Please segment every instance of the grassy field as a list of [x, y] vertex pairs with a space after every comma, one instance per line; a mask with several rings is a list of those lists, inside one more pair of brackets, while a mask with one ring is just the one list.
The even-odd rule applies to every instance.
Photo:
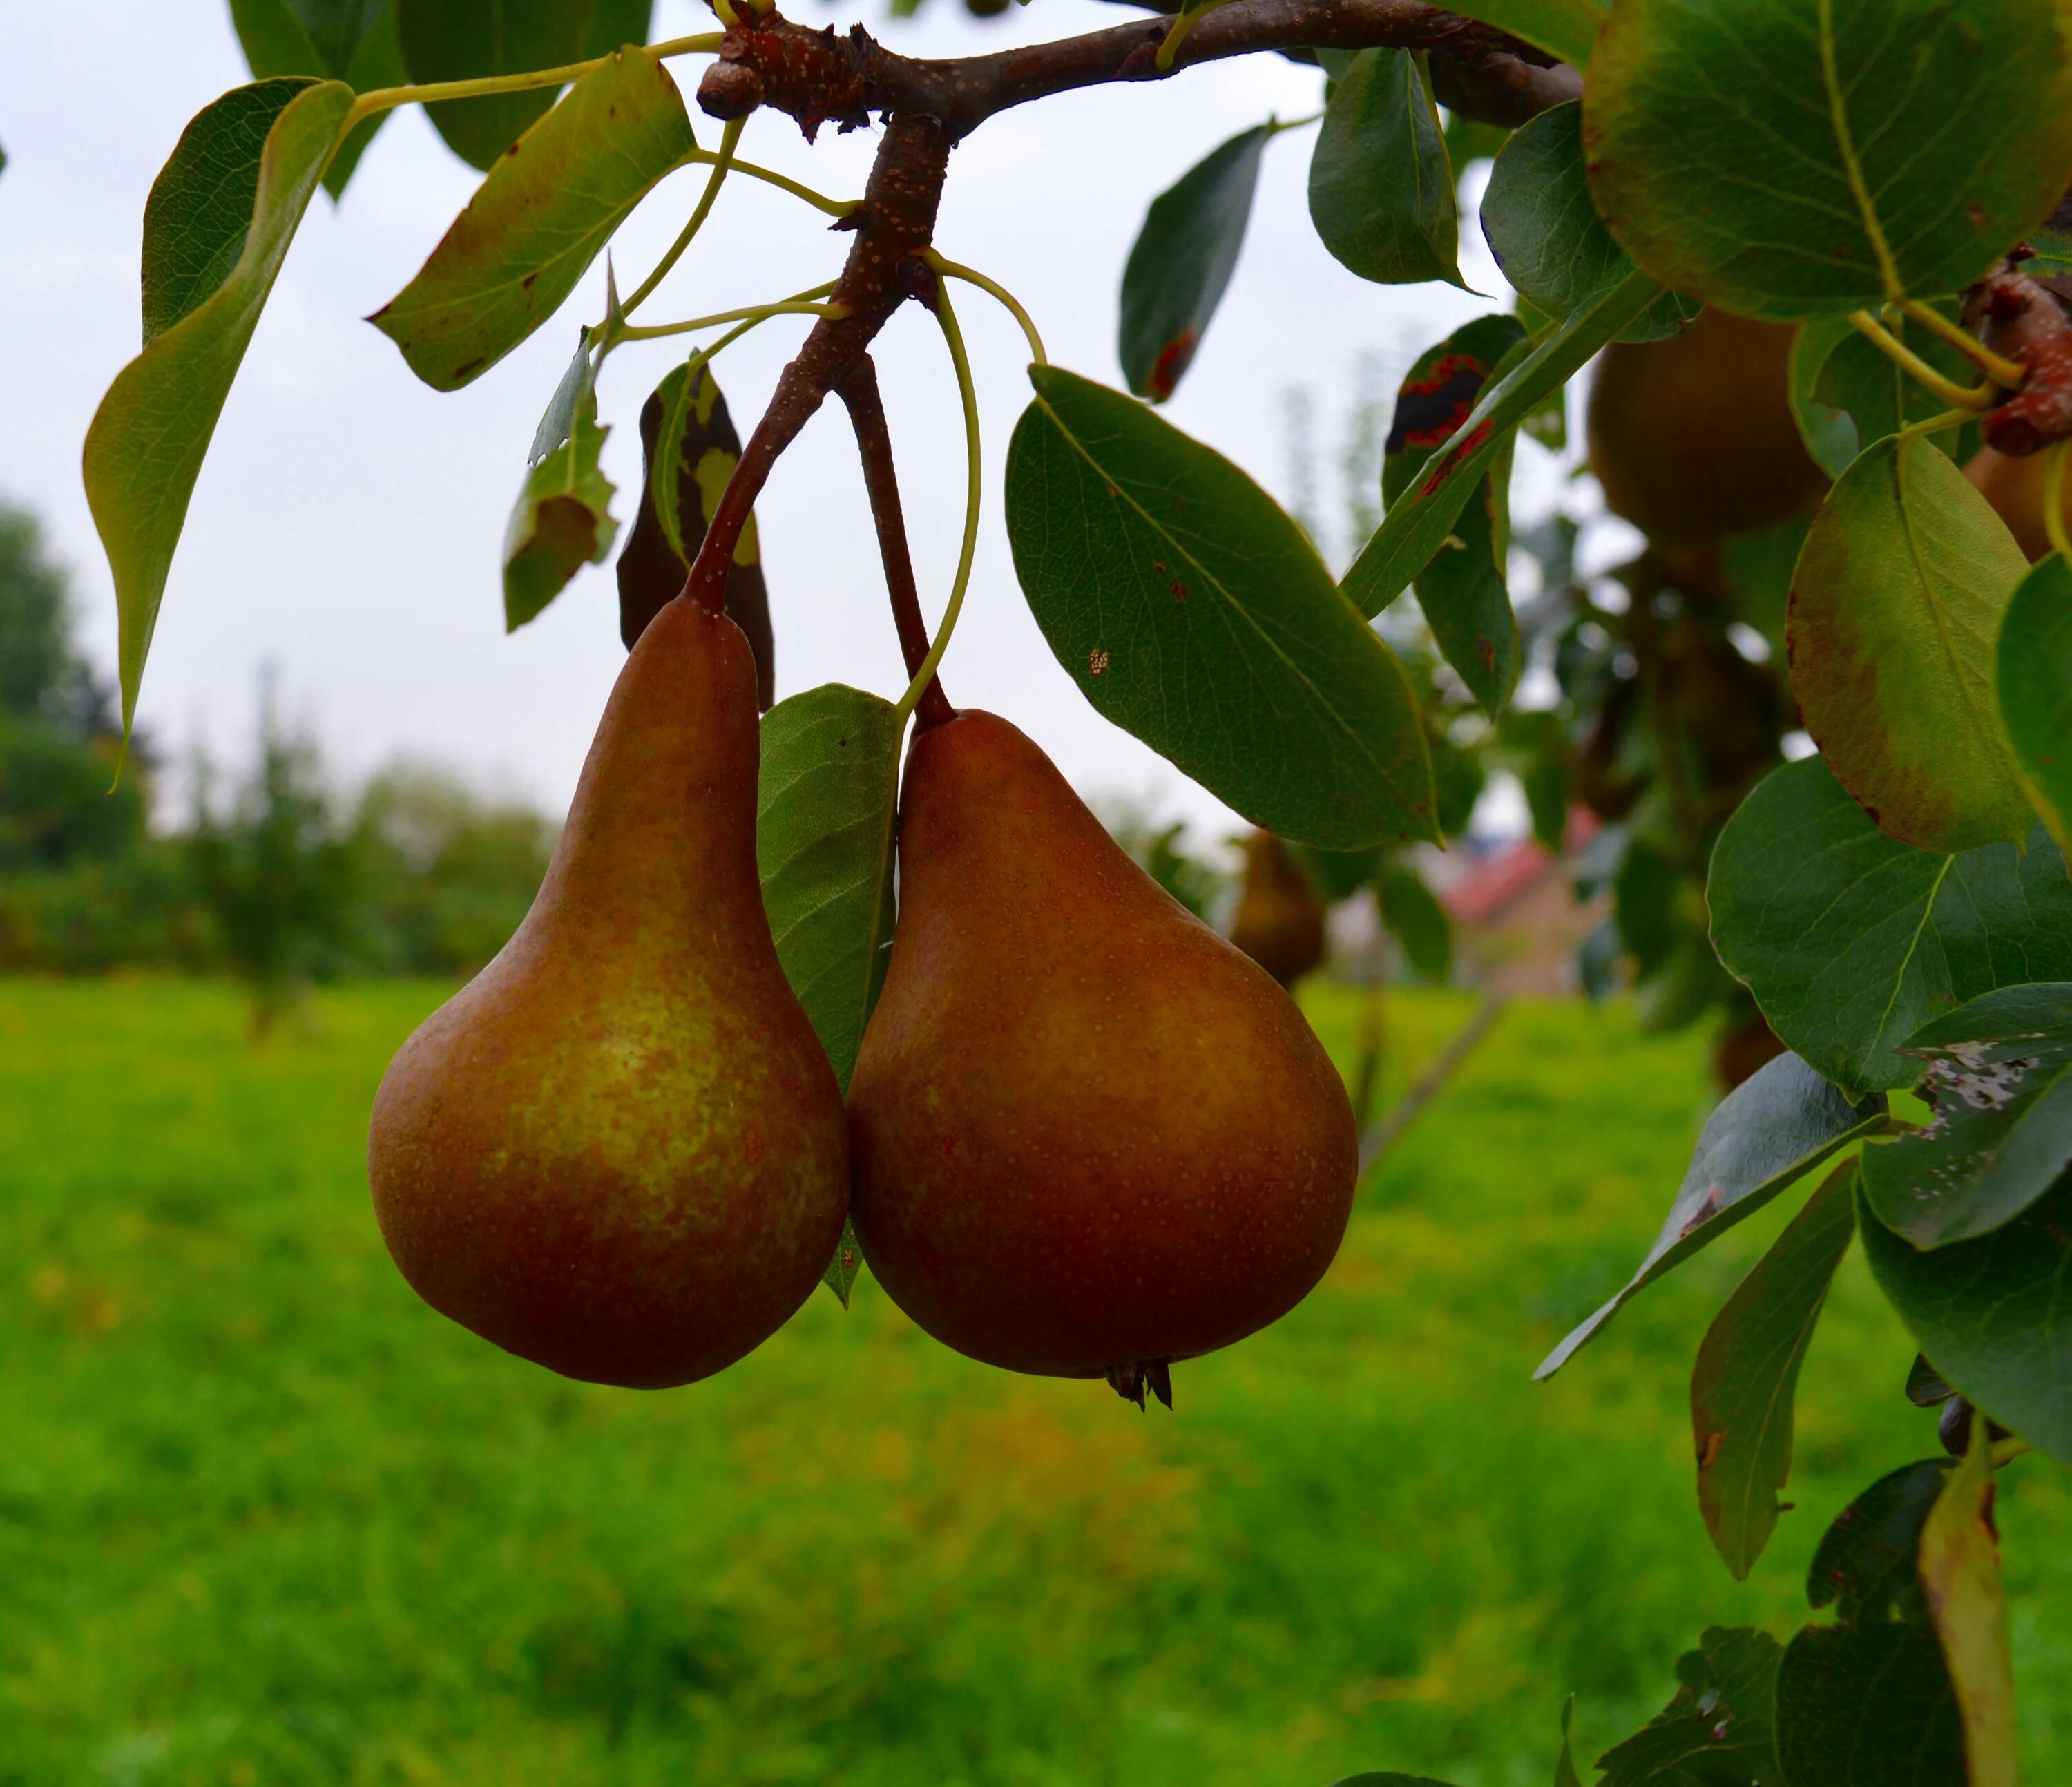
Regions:
[[[1178, 1372], [1178, 1413], [1139, 1414], [1098, 1386], [1017, 1379], [964, 1362], [919, 1336], [865, 1283], [847, 1316], [824, 1294], [741, 1367], [690, 1390], [648, 1396], [566, 1384], [481, 1344], [420, 1306], [388, 1264], [364, 1198], [361, 1126], [381, 1066], [439, 990], [397, 986], [324, 994], [306, 1032], [250, 1044], [236, 996], [214, 986], [0, 984], [0, 1781], [9, 1787], [396, 1782], [520, 1787], [842, 1781], [844, 1787], [1320, 1787], [1356, 1768], [1398, 1767], [1482, 1787], [1549, 1781], [1562, 1696], [1577, 1691], [1578, 1746], [1593, 1754], [1667, 1698], [1673, 1657], [1708, 1622], [1797, 1623], [1810, 1546], [1847, 1493], [1934, 1443], [1897, 1391], [1912, 1352], [1852, 1260], [1814, 1348], [1803, 1394], [1796, 1512], [1748, 1585], [1735, 1585], [1706, 1547], [1692, 1490], [1684, 1384], [1702, 1324], [1783, 1213], [1755, 1223], [1643, 1299], [1552, 1386], [1526, 1381], [1543, 1350], [1630, 1270], [1661, 1217], [1708, 1101], [1701, 1039], [1642, 1039], [1622, 1011], [1519, 1007], [1366, 1188], [1344, 1253], [1322, 1288], [1268, 1335]], [[2050, 1467], [2029, 1462], [2002, 1498], [2033, 1780], [2072, 1779], [2072, 1495]], [[1401, 1073], [1433, 1053], [1468, 1007], [1437, 995], [1398, 1002]], [[1322, 994], [1316, 1017], [1334, 1045], [1352, 1033], [1350, 1000]]]

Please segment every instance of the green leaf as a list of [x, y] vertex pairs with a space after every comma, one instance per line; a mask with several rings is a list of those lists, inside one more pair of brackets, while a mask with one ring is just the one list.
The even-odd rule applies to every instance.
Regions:
[[2062, 852], [2072, 852], [2072, 566], [2054, 553], [2040, 562], [2016, 586], [2003, 616], [1995, 658], [1996, 698], [2004, 737], [2011, 747], [2014, 771]]
[[1947, 1476], [1950, 1460], [1922, 1460], [1889, 1473], [1856, 1498], [1830, 1526], [1817, 1546], [1807, 1575], [1807, 1598], [1815, 1608], [1836, 1605], [1837, 1624], [1803, 1628], [1786, 1650], [1778, 1685], [1778, 1750], [1791, 1784], [1840, 1784], [1840, 1787], [1885, 1787], [1895, 1781], [1964, 1785], [1955, 1700], [1927, 1615], [1918, 1573], [1922, 1534]]
[[[397, 0], [398, 38], [411, 81], [423, 84], [468, 80], [561, 68], [582, 58], [594, 0]], [[486, 171], [553, 102], [556, 89], [542, 88], [516, 93], [440, 102], [426, 108], [433, 124], [453, 150], [479, 170]]]
[[1393, 1772], [1364, 1773], [1355, 1776], [1342, 1777], [1333, 1787], [1450, 1787], [1450, 1784], [1441, 1782], [1431, 1777], [1415, 1777]]
[[[1523, 652], [1504, 573], [1508, 539], [1507, 495], [1511, 464], [1508, 451], [1501, 453], [1457, 517], [1455, 529], [1415, 582], [1419, 601], [1440, 649], [1488, 714], [1498, 714], [1509, 701], [1522, 666]], [[1392, 506], [1466, 418], [1488, 380], [1500, 374], [1507, 357], [1523, 351], [1524, 327], [1515, 316], [1500, 314], [1474, 319], [1420, 356], [1401, 381], [1384, 453], [1382, 484], [1384, 502]]]
[[1824, 1532], [1809, 1566], [1807, 1589], [1809, 1603], [1815, 1610], [1834, 1604], [1840, 1620], [1847, 1624], [1878, 1625], [1897, 1620], [1918, 1621], [1926, 1611], [1916, 1576], [1920, 1536], [1951, 1466], [1951, 1460], [1936, 1458], [1917, 1461], [1885, 1474], [1852, 1501]]
[[[1507, 281], [1548, 318], [1565, 319], [1631, 274], [1634, 265], [1599, 219], [1589, 195], [1581, 141], [1581, 103], [1572, 101], [1548, 109], [1515, 130], [1495, 160], [1480, 208], [1484, 235]], [[1665, 294], [1618, 336], [1624, 341], [1646, 341], [1675, 335], [1683, 327], [1687, 315], [1675, 294]]]
[[1699, 1649], [1680, 1657], [1676, 1669], [1680, 1686], [1669, 1706], [1638, 1734], [1597, 1759], [1605, 1776], [1599, 1787], [1785, 1787], [1775, 1758], [1774, 1729], [1780, 1649], [1774, 1639], [1757, 1629], [1712, 1628], [1701, 1634]]
[[2027, 1209], [2072, 1163], [2072, 983], [2008, 987], [1971, 1001], [1909, 1038], [1905, 1051], [1929, 1062], [1923, 1091], [1934, 1104], [1934, 1118], [1922, 1128], [1865, 1151], [1864, 1194], [1883, 1224], [1918, 1247], [1932, 1248], [1988, 1233]]
[[1597, 0], [1466, 0], [1466, 3], [1448, 9], [1457, 14], [1495, 26], [1581, 69], [1588, 64], [1606, 11]]
[[[148, 227], [146, 259], [186, 268], [147, 312], [146, 348], [119, 373], [98, 408], [84, 442], [84, 471], [88, 501], [113, 574], [120, 620], [120, 669], [125, 733], [129, 727], [173, 554], [214, 426], [265, 303], [352, 101], [352, 91], [339, 83], [298, 83], [273, 117], [257, 160], [240, 249], [213, 289], [204, 292], [187, 251], [153, 246]], [[185, 218], [216, 266], [228, 226], [223, 208], [204, 206], [185, 180], [216, 181], [226, 201], [245, 187], [212, 154], [184, 160], [178, 150], [152, 196], [164, 227]], [[249, 88], [220, 100], [191, 125], [182, 141], [248, 142]], [[177, 190], [163, 187], [179, 164]], [[227, 105], [215, 124], [204, 121]]]
[[1934, 1630], [1925, 1624], [1807, 1626], [1786, 1649], [1777, 1684], [1777, 1749], [1790, 1787], [1966, 1787], [1959, 1716]]
[[578, 409], [569, 438], [531, 469], [510, 519], [504, 546], [503, 583], [507, 632], [513, 632], [541, 613], [586, 563], [602, 563], [618, 530], [608, 508], [615, 489], [600, 469], [602, 447], [610, 430], [598, 425], [593, 393]]
[[1392, 285], [1437, 279], [1462, 286], [1457, 265], [1457, 218], [1453, 175], [1437, 116], [1415, 54], [1405, 50], [1372, 47], [1359, 52], [1333, 86], [1309, 171], [1308, 199], [1311, 220], [1326, 248], [1343, 266], [1365, 279]]
[[146, 345], [188, 315], [221, 289], [240, 260], [252, 231], [264, 154], [270, 131], [293, 100], [317, 83], [304, 77], [261, 80], [225, 93], [191, 121], [154, 184], [145, 206], [142, 275], [142, 336]]
[[1007, 521], [1017, 570], [1032, 610], [1052, 649], [1096, 709], [1167, 757], [1258, 826], [1299, 842], [1350, 850], [1394, 836], [1437, 837], [1431, 764], [1415, 694], [1395, 656], [1341, 598], [1305, 535], [1241, 470], [1122, 394], [1054, 368], [1031, 370], [1037, 395], [1014, 431], [1005, 471]]
[[[1802, 435], [1809, 421], [1823, 418], [1832, 437], [1815, 455], [1831, 476], [1840, 476], [1858, 453], [1903, 428], [1947, 412], [1948, 401], [1920, 383], [1843, 316], [1805, 324], [1794, 344], [1794, 379], [1807, 378], [1806, 406], [1799, 414]], [[1917, 355], [1961, 385], [1975, 382], [1977, 370], [1957, 350], [1925, 328], [1908, 329], [1902, 321], [1893, 330]], [[1975, 451], [1979, 429], [1975, 422], [1924, 437], [1938, 451], [1962, 463]], [[1959, 307], [1946, 301], [1938, 307], [1955, 320]], [[1832, 465], [1820, 453], [1839, 457], [1845, 435], [1849, 450]]]
[[1727, 969], [1747, 986], [1778, 1036], [1852, 1096], [1912, 1084], [1920, 1068], [1897, 1049], [1930, 1018], [1999, 986], [2072, 976], [2072, 887], [2062, 859], [2038, 826], [2025, 853], [2004, 844], [1950, 855], [1913, 850], [1883, 834], [1844, 790], [1819, 757], [1777, 769], [1753, 790], [1725, 829], [1714, 850], [1708, 890], [1713, 941]]
[[1556, 1769], [1554, 1787], [1582, 1787], [1574, 1765], [1572, 1745], [1572, 1727], [1575, 1697], [1572, 1693], [1564, 1701], [1561, 1717], [1562, 1744]]
[[845, 1094], [866, 1023], [882, 988], [891, 945], [894, 917], [894, 854], [902, 720], [891, 704], [869, 693], [831, 683], [788, 698], [764, 716], [758, 804], [758, 858], [767, 911], [781, 965], [825, 1049]]
[[1809, 454], [1831, 479], [1840, 476], [1856, 456], [1860, 445], [1858, 426], [1849, 406], [1822, 389], [1830, 361], [1846, 343], [1864, 339], [1845, 315], [1823, 318], [1803, 325], [1794, 337], [1790, 363], [1790, 394], [1794, 419]]
[[1984, 1237], [1921, 1252], [1883, 1226], [1866, 1202], [1860, 1210], [1866, 1254], [1873, 1274], [1918, 1344], [1951, 1386], [2002, 1424], [2063, 1463], [2072, 1465], [2072, 1176], [2067, 1176], [2020, 1217]]
[[1263, 150], [1273, 130], [1260, 125], [1231, 138], [1153, 201], [1125, 265], [1120, 297], [1119, 357], [1129, 390], [1161, 403], [1170, 397], [1186, 370], [1228, 284], [1240, 254], [1256, 191]]
[[[342, 79], [359, 95], [407, 81], [397, 35], [393, 0], [368, 9], [369, 20], [346, 61], [335, 67], [312, 39], [290, 0], [230, 0], [233, 24], [250, 69], [257, 80], [288, 75]], [[382, 112], [360, 121], [337, 149], [323, 179], [334, 201], [339, 199], [363, 153], [389, 114]]]
[[652, 33], [653, 0], [598, 0], [581, 54], [586, 60], [606, 55], [627, 45], [645, 46]]
[[1711, 1325], [1698, 1353], [1690, 1389], [1700, 1506], [1713, 1544], [1737, 1579], [1745, 1579], [1774, 1530], [1781, 1509], [1777, 1495], [1788, 1480], [1793, 1451], [1794, 1402], [1799, 1375], [1831, 1283], [1854, 1234], [1853, 1161], [1832, 1172], [1743, 1282]]
[[1445, 542], [1478, 484], [1508, 445], [1514, 431], [1551, 391], [1561, 386], [1658, 294], [1653, 282], [1637, 273], [1559, 326], [1510, 371], [1486, 389], [1453, 439], [1414, 487], [1410, 500], [1397, 502], [1348, 572], [1342, 585], [1345, 595], [1364, 616], [1376, 615], [1407, 587]]
[[297, 73], [351, 81], [350, 71], [366, 37], [376, 31], [389, 0], [229, 0], [232, 23], [255, 77]]
[[[894, 862], [902, 719], [882, 698], [842, 686], [828, 684], [787, 699], [763, 718], [758, 797], [758, 856], [765, 904], [781, 964], [828, 1054], [845, 1094], [865, 1024], [880, 992], [889, 959], [895, 915]], [[823, 1280], [845, 1308], [861, 1266], [861, 1250], [847, 1222]]]
[[1450, 974], [1453, 957], [1452, 920], [1416, 871], [1400, 863], [1389, 865], [1377, 881], [1376, 891], [1382, 921], [1397, 940], [1411, 968], [1420, 978], [1442, 985]]
[[1950, 1476], [1923, 1528], [1919, 1550], [1920, 1584], [1941, 1643], [1946, 1668], [1963, 1718], [1967, 1787], [2017, 1787], [2019, 1755], [2016, 1692], [1997, 1536], [1992, 1520], [1993, 1470], [1989, 1424], [1974, 1410], [1971, 1439], [1962, 1464]]
[[1585, 98], [1585, 138], [1597, 209], [1634, 259], [1665, 285], [1750, 316], [1796, 321], [1906, 295], [1934, 296], [1963, 287], [2054, 208], [2072, 162], [2072, 58], [2056, 0], [1622, 0], [1597, 43]]
[[1816, 513], [1794, 574], [1790, 622], [1790, 677], [1805, 724], [1837, 778], [1888, 834], [1921, 850], [1957, 851], [2026, 835], [2035, 818], [2006, 753], [1995, 702], [1993, 651], [2003, 613], [2028, 562], [1988, 503], [1948, 458], [1922, 440], [1888, 439], [1866, 449], [1836, 483]]
[[388, 0], [285, 0], [323, 62], [325, 72], [338, 77], [345, 77], [366, 35], [371, 33]]
[[[629, 649], [655, 614], [680, 591], [742, 448], [724, 398], [707, 364], [695, 356], [690, 363], [672, 369], [643, 406], [639, 424], [645, 471], [635, 521], [617, 566], [622, 639]], [[774, 643], [755, 519], [752, 511], [736, 542], [726, 587], [725, 610], [747, 636], [756, 658], [761, 704], [767, 710], [774, 698]]]
[[837, 1298], [845, 1310], [849, 1307], [853, 1287], [863, 1267], [860, 1244], [855, 1234], [852, 1221], [845, 1217], [843, 1231], [834, 1255], [823, 1274], [822, 1283]]
[[1544, 1380], [1561, 1368], [1626, 1302], [1821, 1165], [1845, 1146], [1881, 1128], [1886, 1121], [1882, 1098], [1852, 1104], [1797, 1056], [1778, 1056], [1729, 1093], [1707, 1120], [1670, 1213], [1646, 1256], [1626, 1286], [1560, 1342], [1536, 1370], [1535, 1380]]
[[1503, 764], [1517, 776], [1526, 798], [1536, 840], [1553, 855], [1559, 856], [1565, 850], [1571, 801], [1572, 751], [1560, 717], [1548, 710], [1512, 710], [1505, 716], [1499, 735]]
[[659, 58], [641, 50], [621, 51], [578, 83], [501, 159], [414, 278], [371, 320], [396, 342], [413, 372], [437, 390], [458, 389], [504, 356], [556, 311], [634, 206], [696, 146], [680, 92]]
[[229, 0], [232, 25], [249, 68], [257, 81], [289, 74], [321, 78], [328, 74], [343, 79], [344, 68], [329, 69], [288, 0]]

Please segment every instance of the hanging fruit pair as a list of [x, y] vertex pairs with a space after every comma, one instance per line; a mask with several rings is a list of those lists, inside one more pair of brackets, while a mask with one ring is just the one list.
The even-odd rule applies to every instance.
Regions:
[[866, 1258], [889, 1294], [925, 1331], [976, 1359], [1027, 1373], [1107, 1377], [1127, 1395], [1170, 1394], [1169, 1361], [1225, 1346], [1285, 1314], [1322, 1275], [1342, 1237], [1354, 1189], [1357, 1141], [1343, 1085], [1298, 1011], [1269, 976], [1172, 900], [1119, 849], [1040, 750], [1004, 719], [969, 711], [919, 734], [910, 751], [902, 808], [902, 909], [886, 986], [859, 1053], [846, 1117], [830, 1066], [777, 961], [755, 871], [757, 708], [754, 657], [734, 624], [680, 598], [646, 628], [611, 694], [548, 879], [523, 926], [492, 964], [421, 1027], [391, 1064], [373, 1110], [369, 1171], [377, 1218], [403, 1274], [434, 1307], [511, 1351], [574, 1377], [646, 1388], [693, 1381], [746, 1355], [805, 1301], [833, 1251], [850, 1203]]

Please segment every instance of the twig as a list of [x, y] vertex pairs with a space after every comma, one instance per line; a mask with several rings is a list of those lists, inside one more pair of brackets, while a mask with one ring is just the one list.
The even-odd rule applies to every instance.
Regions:
[[1363, 1177], [1401, 1138], [1429, 1103], [1443, 1092], [1452, 1078], [1489, 1032], [1509, 1004], [1507, 995], [1494, 992], [1486, 994], [1470, 1019], [1400, 1101], [1361, 1138], [1358, 1170]]
[[844, 39], [771, 15], [730, 27], [699, 88], [699, 103], [709, 115], [727, 120], [767, 104], [793, 117], [810, 138], [823, 121], [861, 128], [871, 113], [931, 115], [955, 142], [998, 112], [1063, 92], [1109, 83], [1162, 79], [1184, 68], [1241, 55], [1285, 49], [1401, 47], [1429, 52], [1446, 64], [1454, 97], [1470, 117], [1500, 111], [1488, 121], [1517, 121], [1581, 94], [1580, 77], [1498, 29], [1413, 0], [1233, 0], [1202, 17], [1178, 46], [1169, 70], [1158, 67], [1158, 53], [1176, 22], [1176, 14], [1159, 15], [1082, 35], [980, 56], [931, 61], [890, 52], [858, 25]]
[[[930, 641], [920, 607], [903, 517], [889, 429], [871, 358], [865, 353], [843, 378], [836, 390], [849, 410], [878, 533], [895, 627], [909, 676], [917, 675], [930, 652]], [[926, 730], [956, 717], [937, 677], [931, 677], [920, 697], [916, 711], [920, 728]]]

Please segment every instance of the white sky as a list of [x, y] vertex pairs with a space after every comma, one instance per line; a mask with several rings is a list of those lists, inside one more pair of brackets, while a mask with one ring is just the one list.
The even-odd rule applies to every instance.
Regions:
[[[290, 711], [316, 728], [336, 771], [356, 777], [400, 752], [432, 757], [558, 811], [568, 800], [604, 696], [622, 660], [610, 566], [588, 569], [541, 619], [508, 639], [500, 627], [500, 544], [535, 425], [584, 322], [601, 312], [602, 264], [554, 321], [471, 388], [443, 397], [418, 384], [388, 341], [363, 321], [412, 276], [476, 183], [414, 109], [393, 115], [336, 211], [321, 195], [301, 230], [219, 426], [174, 565], [138, 712], [162, 750], [241, 757], [251, 731], [257, 665], [277, 663]], [[79, 447], [101, 392], [139, 343], [138, 259], [145, 196], [189, 116], [246, 75], [222, 0], [120, 0], [92, 10], [5, 0], [0, 27], [0, 494], [39, 511], [80, 591], [88, 649], [112, 665], [116, 630], [110, 584], [80, 484]], [[1192, 72], [1162, 85], [1067, 96], [995, 118], [955, 154], [938, 236], [943, 250], [1000, 278], [1033, 310], [1055, 362], [1116, 385], [1116, 298], [1122, 265], [1149, 200], [1223, 138], [1268, 115], [1304, 116], [1320, 102], [1318, 72], [1260, 56]], [[1309, 228], [1304, 196], [1310, 132], [1272, 143], [1243, 261], [1170, 418], [1289, 496], [1285, 391], [1306, 385], [1317, 403], [1322, 513], [1333, 525], [1342, 509], [1330, 459], [1362, 353], [1379, 354], [1392, 377], [1416, 349], [1492, 303], [1441, 288], [1383, 289], [1340, 269]], [[1087, 708], [1043, 642], [1016, 587], [998, 499], [1003, 452], [1027, 393], [1021, 336], [990, 299], [959, 288], [981, 394], [987, 504], [972, 590], [943, 673], [952, 700], [1012, 717], [1090, 794], [1130, 794], [1221, 833], [1230, 817], [1215, 799]], [[831, 401], [781, 463], [758, 510], [777, 635], [779, 696], [835, 679], [895, 694], [903, 682], [845, 411]], [[953, 383], [933, 319], [908, 306], [878, 346], [924, 603], [938, 611], [953, 569], [963, 503], [963, 447]], [[734, 180], [688, 258], [643, 312], [652, 323], [774, 298], [833, 276], [846, 244], [816, 212], [754, 182]], [[1121, 15], [1093, 0], [1047, 0], [987, 27], [945, 0], [903, 27], [852, 0], [824, 16], [862, 19], [911, 53], [954, 54], [1115, 24]], [[839, 196], [860, 192], [876, 131], [806, 145], [787, 119], [758, 116], [741, 152]], [[622, 529], [631, 521], [639, 403], [682, 349], [666, 342], [621, 349], [601, 389]], [[744, 435], [805, 326], [774, 322], [729, 351], [717, 370]], [[630, 286], [675, 233], [705, 175], [691, 169], [666, 183], [619, 237], [615, 253]], [[1470, 217], [1463, 220], [1463, 271], [1484, 291], [1503, 290]], [[689, 0], [658, 0], [656, 36], [709, 28], [710, 16]], [[703, 62], [672, 64], [689, 99]]]

